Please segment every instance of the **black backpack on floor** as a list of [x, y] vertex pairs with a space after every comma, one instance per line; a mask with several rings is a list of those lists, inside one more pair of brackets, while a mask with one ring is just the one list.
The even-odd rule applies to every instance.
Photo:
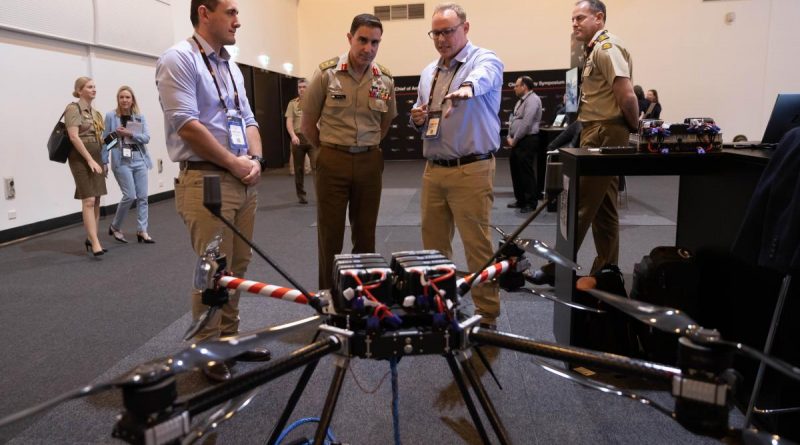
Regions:
[[[698, 303], [699, 271], [693, 254], [689, 250], [672, 246], [661, 246], [655, 248], [638, 263], [634, 267], [631, 298], [656, 305], [669, 307], [681, 310], [690, 316], [696, 317]], [[635, 328], [636, 335], [641, 353], [646, 359], [670, 364], [676, 364], [678, 335], [663, 332], [649, 326], [642, 324]]]

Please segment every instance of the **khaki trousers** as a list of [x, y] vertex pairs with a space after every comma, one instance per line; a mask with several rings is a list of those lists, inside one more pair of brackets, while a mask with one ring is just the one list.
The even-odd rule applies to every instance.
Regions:
[[[221, 252], [226, 255], [228, 268], [236, 277], [243, 278], [252, 255], [250, 247], [243, 241], [237, 238], [229, 228], [203, 206], [203, 176], [208, 175], [220, 175], [221, 183], [222, 215], [231, 222], [249, 238], [252, 238], [257, 201], [257, 190], [253, 187], [248, 187], [228, 172], [185, 170], [180, 172], [175, 189], [176, 208], [188, 229], [193, 249], [198, 256], [204, 253], [206, 246], [217, 234], [221, 233], [223, 237]], [[193, 339], [199, 341], [216, 338], [222, 335], [230, 335], [238, 332], [239, 324], [239, 313], [238, 308], [239, 292], [231, 292], [229, 302], [222, 307], [207, 324]], [[202, 293], [194, 290], [191, 294], [193, 319], [198, 319], [209, 307], [202, 304]]]
[[307, 153], [310, 160], [311, 171], [314, 175], [316, 168], [316, 164], [319, 148], [314, 148], [312, 145], [308, 144], [304, 136], [300, 134], [298, 134], [301, 143], [298, 145], [291, 144], [291, 149], [293, 165], [295, 173], [295, 184], [297, 197], [302, 199], [306, 197], [306, 193], [304, 187], [304, 174], [305, 176], [304, 161]]
[[[617, 210], [618, 186], [618, 176], [586, 176], [580, 178], [580, 185], [578, 201], [577, 242], [576, 246], [579, 249], [591, 225], [597, 255], [591, 269], [592, 275], [607, 264], [618, 264], [619, 256], [619, 220]], [[624, 146], [628, 144], [629, 131], [623, 123], [587, 123], [581, 132], [580, 147]]]
[[366, 152], [353, 154], [322, 144], [317, 160], [315, 185], [317, 198], [317, 207], [319, 279], [319, 289], [330, 289], [333, 283], [333, 264], [334, 256], [342, 252], [345, 226], [345, 216], [349, 208], [349, 216], [353, 248], [352, 253], [375, 253], [375, 233], [382, 189], [382, 176], [384, 165], [381, 148], [372, 149]]
[[[436, 249], [452, 260], [452, 244], [455, 228], [457, 228], [464, 246], [467, 263], [470, 272], [477, 272], [493, 254], [493, 248], [489, 225], [493, 198], [493, 183], [495, 172], [495, 158], [460, 166], [446, 167], [436, 165], [429, 161], [426, 165], [422, 180], [421, 203], [421, 230], [424, 249]], [[499, 289], [497, 282], [484, 284], [472, 289], [471, 293], [476, 312], [484, 317], [483, 322], [495, 323], [500, 313]]]

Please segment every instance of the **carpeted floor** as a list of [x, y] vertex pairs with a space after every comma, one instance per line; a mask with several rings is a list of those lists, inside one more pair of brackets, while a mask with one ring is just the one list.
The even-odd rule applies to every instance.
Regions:
[[[150, 232], [158, 244], [116, 244], [105, 234], [102, 239], [110, 252], [96, 261], [82, 252], [83, 229], [78, 225], [0, 248], [2, 307], [0, 314], [0, 418], [86, 383], [107, 381], [141, 362], [169, 354], [187, 345], [179, 340], [190, 323], [188, 290], [195, 261], [184, 226], [175, 212], [173, 200], [151, 205]], [[636, 402], [584, 389], [541, 369], [529, 355], [486, 348], [504, 390], [500, 390], [484, 371], [483, 379], [514, 444], [711, 443], [708, 439], [692, 435], [666, 416]], [[399, 364], [400, 433], [404, 444], [479, 444], [479, 438], [454, 385], [445, 360], [439, 356], [405, 357]], [[280, 170], [266, 173], [260, 185], [255, 241], [307, 288], [316, 288], [316, 236], [313, 182], [309, 179], [310, 205], [297, 205], [292, 177]], [[386, 361], [352, 360], [331, 426], [338, 440], [352, 444], [392, 444], [391, 392]], [[0, 441], [16, 444], [78, 444], [115, 443], [109, 434], [122, 407], [119, 391], [113, 391], [60, 405], [52, 410], [0, 430]], [[628, 178], [628, 191], [621, 214], [621, 265], [626, 274], [654, 246], [674, 243], [678, 178], [670, 177]], [[378, 251], [388, 258], [392, 251], [419, 249], [419, 184], [422, 162], [388, 162], [385, 169], [383, 197], [377, 232]], [[264, 444], [299, 375], [299, 370], [265, 386], [244, 411], [203, 440], [205, 444]], [[552, 342], [552, 304], [524, 293], [504, 293], [499, 329]], [[241, 299], [242, 330], [283, 323], [313, 314], [309, 308], [250, 295]], [[319, 416], [333, 371], [333, 358], [323, 358], [291, 420]], [[507, 162], [499, 160], [493, 222], [509, 232], [526, 217], [505, 207], [512, 199]], [[554, 244], [556, 214], [544, 214], [523, 235]], [[313, 334], [311, 328], [268, 345], [278, 357], [306, 343]], [[287, 283], [259, 259], [253, 258], [248, 277], [276, 284]], [[182, 395], [209, 386], [197, 372], [180, 375], [179, 388]], [[578, 263], [590, 265], [595, 250], [589, 236], [579, 255]], [[644, 388], [643, 392], [670, 407], [673, 403], [668, 394]], [[303, 426], [287, 439], [313, 435], [313, 426]], [[463, 250], [456, 236], [456, 263], [464, 269]], [[122, 229], [133, 239], [134, 220], [131, 215]], [[242, 364], [235, 369], [240, 372], [260, 365]], [[111, 221], [108, 216], [101, 221], [101, 230]]]

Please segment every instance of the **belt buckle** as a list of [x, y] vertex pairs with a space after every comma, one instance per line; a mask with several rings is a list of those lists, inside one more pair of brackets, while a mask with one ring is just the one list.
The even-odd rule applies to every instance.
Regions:
[[350, 146], [348, 150], [349, 153], [354, 154], [362, 153], [368, 151], [369, 147], [367, 146]]

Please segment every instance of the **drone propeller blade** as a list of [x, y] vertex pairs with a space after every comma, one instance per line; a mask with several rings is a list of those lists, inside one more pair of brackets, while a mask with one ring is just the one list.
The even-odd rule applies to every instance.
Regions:
[[671, 418], [672, 418], [672, 412], [656, 402], [633, 392], [625, 391], [614, 386], [595, 381], [569, 370], [562, 369], [558, 369], [535, 357], [530, 357], [534, 362], [547, 371], [585, 387], [606, 393], [634, 400], [642, 404], [650, 406]]
[[289, 323], [240, 334], [235, 336], [223, 337], [217, 340], [193, 344], [189, 347], [169, 358], [170, 370], [176, 373], [193, 369], [211, 362], [221, 362], [233, 359], [250, 349], [267, 341], [313, 324], [317, 324], [321, 321], [319, 316], [315, 315], [304, 319]]
[[10, 415], [4, 418], [0, 419], [0, 427], [2, 427], [41, 412], [59, 404], [67, 401], [91, 395], [110, 389], [114, 387], [114, 383], [105, 383], [105, 384], [85, 386], [71, 390], [56, 397], [39, 404]]
[[320, 316], [314, 316], [281, 325], [269, 327], [235, 336], [225, 337], [218, 340], [194, 344], [170, 357], [160, 358], [140, 364], [114, 379], [100, 384], [86, 386], [72, 390], [42, 403], [6, 417], [0, 420], [0, 427], [17, 421], [52, 407], [66, 401], [91, 395], [116, 387], [131, 385], [142, 385], [159, 381], [167, 377], [194, 369], [212, 362], [220, 362], [233, 359], [255, 346], [289, 333], [320, 322]]
[[183, 341], [188, 341], [204, 328], [215, 313], [218, 308], [215, 306], [210, 306], [208, 310], [195, 320], [194, 320], [190, 326], [187, 330], [183, 337]]
[[581, 266], [569, 259], [553, 249], [543, 242], [533, 239], [519, 239], [515, 242], [519, 247], [532, 254], [549, 261], [574, 270], [581, 270]]
[[800, 407], [782, 408], [770, 408], [772, 409], [754, 407], [753, 411], [755, 414], [771, 416], [772, 415], [778, 415], [794, 413], [800, 412]]
[[800, 381], [800, 368], [799, 368], [779, 359], [763, 353], [763, 352], [744, 344], [720, 339], [713, 340], [707, 343], [724, 345], [732, 348], [743, 355], [753, 359], [762, 361], [768, 366], [790, 378]]
[[589, 288], [586, 292], [644, 323], [666, 332], [687, 336], [692, 340], [701, 344], [715, 344], [732, 348], [742, 355], [761, 361], [775, 370], [793, 379], [800, 381], [800, 368], [794, 366], [746, 345], [721, 339], [718, 334], [708, 335], [708, 331], [702, 330], [698, 324], [686, 314], [679, 310], [655, 305], [621, 297], [607, 292]]
[[520, 288], [523, 290], [527, 291], [532, 294], [541, 298], [560, 304], [564, 305], [571, 308], [584, 311], [596, 313], [600, 314], [605, 313], [605, 311], [571, 302], [564, 301], [552, 295], [547, 294], [538, 292], [534, 289], [526, 288]]
[[215, 411], [200, 425], [191, 431], [182, 441], [182, 445], [190, 445], [207, 436], [212, 431], [216, 429], [223, 423], [231, 419], [245, 408], [250, 403], [260, 390], [259, 387], [239, 397], [229, 400], [226, 404]]
[[679, 310], [671, 308], [654, 305], [636, 300], [626, 298], [596, 289], [587, 289], [586, 291], [595, 297], [646, 324], [654, 327], [660, 330], [676, 334], [686, 334], [691, 330], [700, 327], [697, 323], [686, 314]]

